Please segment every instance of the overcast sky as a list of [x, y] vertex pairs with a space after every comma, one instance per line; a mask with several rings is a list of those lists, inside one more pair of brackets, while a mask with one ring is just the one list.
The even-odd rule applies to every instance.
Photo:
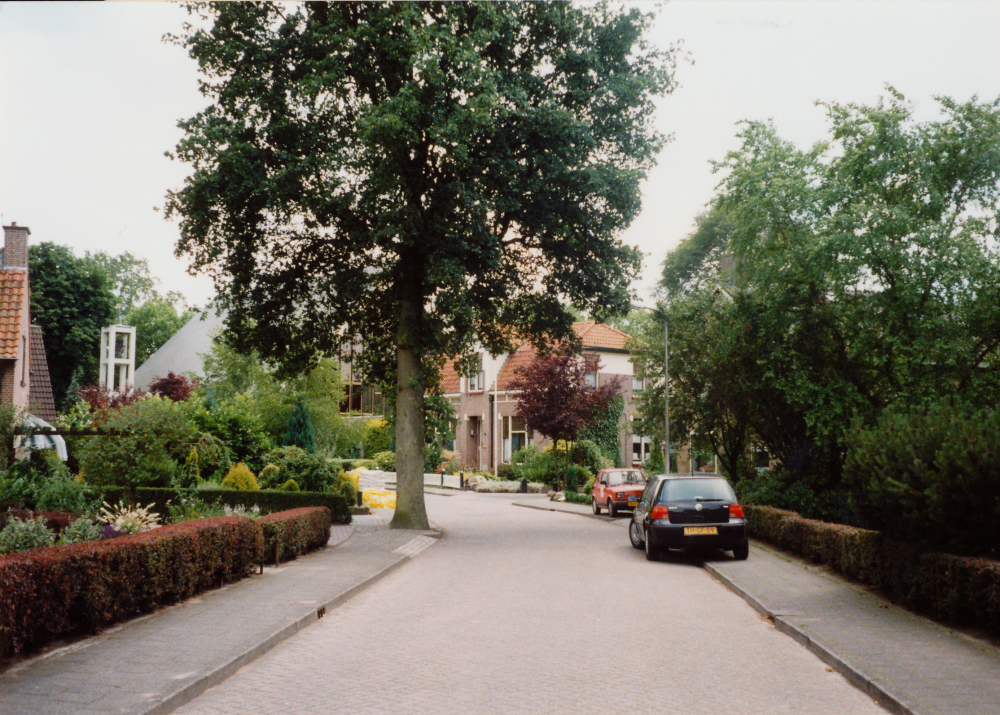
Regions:
[[[69, 245], [79, 257], [86, 251], [126, 252], [146, 258], [164, 290], [177, 290], [199, 305], [212, 296], [211, 280], [186, 275], [187, 262], [172, 255], [179, 231], [154, 211], [169, 188], [180, 188], [188, 167], [163, 157], [181, 137], [175, 123], [198, 112], [207, 103], [197, 91], [197, 69], [182, 49], [161, 42], [163, 33], [179, 31], [186, 11], [170, 2], [0, 3], [0, 212], [4, 226], [13, 221], [31, 228], [31, 241]], [[874, 103], [890, 83], [913, 102], [919, 119], [936, 117], [935, 95], [988, 99], [1000, 97], [1000, 2], [837, 2], [798, 1], [774, 2], [677, 0], [666, 5], [657, 20], [654, 41], [664, 47], [681, 40], [694, 62], [678, 65], [679, 89], [659, 103], [657, 126], [674, 136], [645, 185], [643, 212], [622, 238], [648, 254], [638, 290], [647, 300], [665, 254], [691, 231], [694, 218], [712, 197], [718, 180], [708, 164], [736, 147], [737, 121], [772, 118], [782, 136], [804, 147], [826, 136], [825, 112], [814, 101]]]

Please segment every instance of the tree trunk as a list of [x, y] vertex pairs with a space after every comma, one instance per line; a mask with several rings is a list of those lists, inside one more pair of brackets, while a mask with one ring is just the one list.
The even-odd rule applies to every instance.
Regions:
[[429, 529], [424, 499], [424, 389], [421, 377], [421, 359], [414, 345], [423, 309], [418, 280], [412, 276], [404, 280], [400, 316], [400, 325], [397, 337], [397, 382], [395, 428], [397, 488], [395, 513], [389, 527], [405, 529]]

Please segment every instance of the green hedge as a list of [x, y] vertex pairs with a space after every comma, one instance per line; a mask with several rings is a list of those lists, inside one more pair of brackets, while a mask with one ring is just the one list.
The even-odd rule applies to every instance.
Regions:
[[[351, 506], [343, 495], [317, 492], [292, 492], [276, 490], [206, 490], [197, 492], [198, 498], [209, 503], [220, 503], [231, 506], [259, 506], [264, 514], [306, 507], [325, 506], [330, 510], [332, 522], [347, 524], [351, 522]], [[168, 516], [167, 502], [178, 498], [179, 492], [173, 489], [141, 488], [137, 490], [137, 501], [144, 507], [152, 502], [154, 511], [164, 518]], [[104, 501], [113, 504], [121, 500], [127, 500], [127, 489], [104, 489]]]
[[592, 493], [580, 493], [572, 491], [564, 491], [567, 503], [568, 502], [579, 504], [591, 505]]
[[761, 506], [743, 505], [751, 537], [786, 549], [815, 562], [822, 563], [856, 580], [874, 586], [909, 606], [958, 623], [976, 626], [1000, 636], [1000, 562], [983, 558], [958, 556], [935, 552], [922, 552], [915, 544], [888, 539], [874, 531], [806, 519], [792, 512]]
[[68, 633], [93, 631], [135, 615], [136, 611], [148, 612], [160, 605], [174, 603], [205, 590], [248, 576], [259, 562], [263, 546], [263, 530], [246, 517], [221, 517], [183, 523], [109, 540], [43, 548], [0, 557], [0, 656], [10, 655]]
[[256, 523], [263, 529], [265, 559], [274, 559], [276, 544], [279, 549], [279, 556], [281, 561], [293, 559], [299, 555], [315, 548], [323, 547], [329, 542], [331, 525], [330, 512], [326, 507], [306, 507], [272, 514], [259, 518]]

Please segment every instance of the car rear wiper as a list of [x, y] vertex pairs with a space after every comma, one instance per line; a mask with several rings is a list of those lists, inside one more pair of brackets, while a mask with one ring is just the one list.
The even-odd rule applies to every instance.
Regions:
[[696, 501], [699, 502], [717, 502], [724, 501], [723, 499], [719, 498], [710, 498], [696, 497]]

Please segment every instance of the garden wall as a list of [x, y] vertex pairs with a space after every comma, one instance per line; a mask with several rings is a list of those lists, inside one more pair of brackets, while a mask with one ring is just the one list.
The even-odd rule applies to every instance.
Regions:
[[890, 540], [877, 532], [802, 518], [796, 513], [763, 506], [743, 505], [751, 537], [783, 548], [817, 563], [822, 563], [851, 578], [873, 586], [907, 606], [961, 624], [974, 626], [1000, 637], [1000, 562], [988, 559], [921, 551], [917, 545]]

